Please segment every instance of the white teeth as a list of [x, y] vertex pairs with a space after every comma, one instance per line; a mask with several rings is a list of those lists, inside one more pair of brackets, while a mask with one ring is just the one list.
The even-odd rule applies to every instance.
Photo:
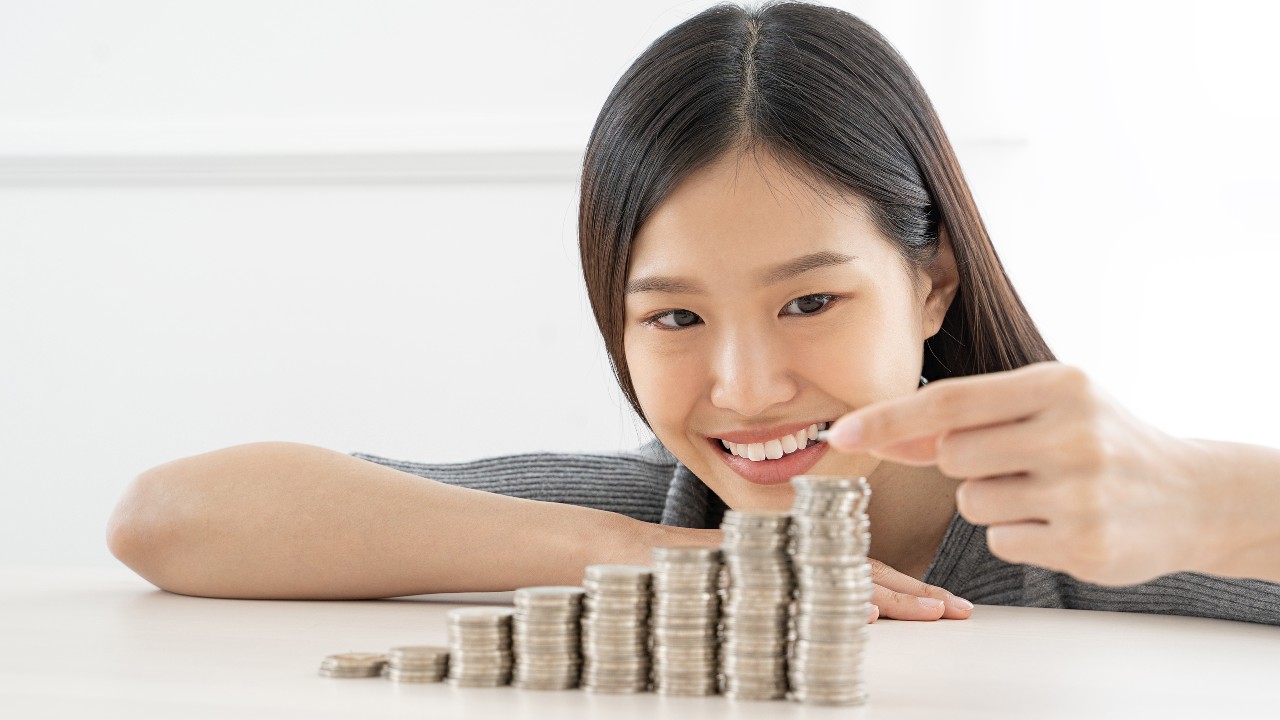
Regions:
[[831, 423], [825, 423], [812, 424], [791, 434], [761, 443], [734, 443], [721, 440], [722, 445], [732, 454], [757, 462], [767, 459], [776, 460], [786, 455], [809, 447], [811, 440], [816, 440], [818, 431], [827, 429]]
[[788, 454], [798, 449], [798, 445], [794, 435], [786, 435], [781, 438], [781, 449], [784, 454]]

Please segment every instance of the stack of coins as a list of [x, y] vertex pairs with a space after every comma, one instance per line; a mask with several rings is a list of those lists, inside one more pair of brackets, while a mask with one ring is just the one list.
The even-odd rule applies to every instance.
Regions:
[[718, 690], [717, 638], [719, 617], [720, 553], [715, 547], [654, 547], [650, 622], [653, 689], [660, 694], [679, 695], [714, 695]]
[[380, 673], [387, 660], [387, 656], [382, 654], [352, 652], [330, 655], [324, 658], [319, 669], [319, 674], [324, 677], [339, 678], [354, 678], [377, 677]]
[[646, 566], [612, 565], [588, 565], [584, 585], [586, 591], [582, 621], [582, 647], [584, 662], [581, 681], [587, 691], [607, 693], [630, 693], [647, 691], [649, 678], [648, 617], [651, 570]]
[[579, 625], [584, 588], [569, 586], [521, 587], [514, 594], [515, 607], [513, 629], [513, 647], [515, 660], [513, 685], [521, 689], [550, 690], [572, 689], [578, 685], [581, 666], [581, 656], [579, 648]]
[[771, 511], [740, 511], [728, 510], [721, 526], [724, 533], [721, 552], [728, 577], [722, 604], [720, 662], [722, 691], [728, 698], [744, 700], [772, 700], [787, 697], [786, 659], [787, 631], [793, 584], [787, 553], [789, 517], [786, 513]]
[[790, 553], [797, 584], [796, 601], [791, 620], [791, 644], [788, 651], [789, 675], [792, 699], [811, 704], [847, 705], [865, 703], [867, 696], [862, 671], [863, 650], [868, 636], [873, 586], [867, 554], [870, 541], [869, 524], [866, 512], [871, 490], [864, 478], [796, 476], [791, 481], [796, 493], [792, 510]]
[[447, 612], [450, 656], [448, 667], [448, 681], [454, 686], [487, 687], [509, 684], [513, 661], [511, 639], [513, 609], [508, 607], [479, 606], [455, 609]]
[[394, 682], [417, 683], [431, 683], [443, 681], [448, 664], [449, 652], [447, 648], [436, 646], [404, 646], [392, 648], [387, 655], [387, 663], [382, 670], [383, 676]]

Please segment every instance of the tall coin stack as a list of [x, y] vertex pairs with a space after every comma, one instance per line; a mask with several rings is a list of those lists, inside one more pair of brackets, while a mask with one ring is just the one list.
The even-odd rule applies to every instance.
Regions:
[[650, 619], [653, 688], [657, 693], [672, 695], [712, 695], [718, 692], [717, 636], [719, 615], [720, 553], [717, 548], [687, 546], [683, 547], [654, 547], [653, 552], [652, 599]]
[[514, 675], [512, 684], [518, 688], [540, 690], [561, 690], [574, 688], [578, 685], [581, 663], [579, 625], [584, 591], [582, 587], [565, 586], [521, 587], [514, 594], [515, 610], [513, 620]]
[[584, 661], [581, 680], [583, 688], [589, 691], [605, 693], [631, 693], [647, 691], [649, 682], [648, 619], [651, 569], [645, 566], [603, 564], [587, 566], [584, 586], [586, 591], [582, 621], [582, 649]]
[[382, 675], [391, 681], [409, 683], [433, 683], [443, 681], [448, 665], [449, 653], [447, 648], [435, 646], [403, 646], [392, 648], [387, 654], [387, 663], [382, 670]]
[[791, 699], [810, 704], [847, 705], [864, 703], [867, 698], [862, 671], [863, 652], [868, 636], [873, 586], [867, 554], [870, 542], [869, 523], [866, 513], [871, 490], [864, 478], [797, 476], [790, 479], [795, 491], [792, 515], [790, 552], [797, 585], [796, 602], [791, 622], [788, 656]]
[[487, 687], [509, 684], [513, 662], [511, 638], [513, 608], [482, 606], [461, 608], [449, 611], [447, 615], [450, 656], [448, 667], [448, 682], [454, 686]]
[[722, 605], [720, 659], [722, 691], [728, 698], [746, 700], [769, 700], [785, 698], [787, 690], [786, 657], [788, 612], [792, 597], [793, 582], [787, 555], [789, 516], [784, 512], [728, 510], [725, 514], [721, 527], [723, 531], [722, 554], [728, 577]]

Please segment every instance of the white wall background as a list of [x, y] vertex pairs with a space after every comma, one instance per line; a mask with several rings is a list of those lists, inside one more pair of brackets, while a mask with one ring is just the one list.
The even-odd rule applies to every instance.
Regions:
[[[278, 439], [422, 460], [454, 460], [530, 450], [611, 450], [637, 443], [642, 434], [614, 387], [588, 311], [576, 263], [576, 167], [594, 116], [619, 74], [650, 41], [709, 2], [487, 2], [226, 0], [219, 2], [8, 0], [0, 5], [0, 561], [11, 564], [111, 564], [101, 537], [110, 509], [134, 474], [167, 460], [243, 442]], [[1265, 3], [1077, 2], [1069, 5], [970, 0], [836, 2], [879, 27], [916, 68], [947, 126], [1009, 273], [1060, 358], [1085, 368], [1136, 414], [1178, 434], [1278, 444], [1275, 316], [1280, 100], [1275, 89], [1280, 53], [1270, 34], [1280, 15]]]

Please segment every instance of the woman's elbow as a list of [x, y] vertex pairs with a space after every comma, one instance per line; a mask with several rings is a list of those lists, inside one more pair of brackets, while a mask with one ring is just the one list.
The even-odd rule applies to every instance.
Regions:
[[181, 569], [184, 565], [179, 550], [183, 521], [166, 500], [169, 480], [155, 470], [149, 470], [136, 477], [128, 487], [108, 520], [106, 531], [106, 544], [112, 555], [149, 582], [168, 591], [189, 594], [189, 579], [183, 577]]

